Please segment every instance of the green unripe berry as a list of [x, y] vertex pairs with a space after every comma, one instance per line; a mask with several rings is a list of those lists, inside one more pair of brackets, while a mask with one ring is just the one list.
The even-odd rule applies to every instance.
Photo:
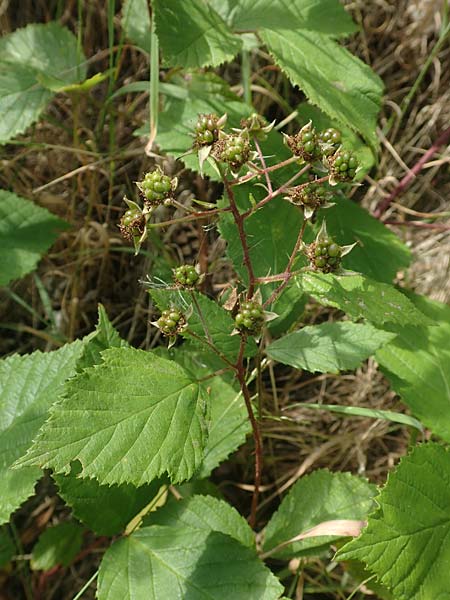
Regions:
[[235, 326], [242, 334], [255, 335], [259, 334], [265, 321], [263, 308], [257, 301], [246, 301], [241, 303], [240, 309], [235, 318]]
[[182, 287], [186, 287], [191, 288], [195, 286], [200, 280], [200, 276], [194, 266], [190, 265], [183, 265], [173, 270], [174, 280], [176, 284]]

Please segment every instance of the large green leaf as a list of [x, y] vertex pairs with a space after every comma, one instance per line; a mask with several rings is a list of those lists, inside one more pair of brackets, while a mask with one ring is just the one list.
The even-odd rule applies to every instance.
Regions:
[[356, 273], [343, 275], [327, 274], [311, 272], [306, 272], [298, 278], [304, 291], [326, 306], [333, 306], [340, 309], [353, 319], [364, 319], [379, 327], [385, 324], [393, 324], [401, 326], [412, 325], [425, 325], [432, 322], [424, 314], [420, 312], [406, 296], [392, 286], [375, 281]]
[[45, 530], [40, 536], [38, 541], [33, 549], [31, 557], [31, 566], [33, 570], [48, 570], [58, 564], [68, 567], [79, 551], [82, 545], [83, 527], [75, 521], [69, 521], [60, 523]]
[[102, 484], [127, 484], [142, 485], [167, 472], [174, 483], [191, 478], [201, 464], [206, 437], [205, 419], [206, 401], [197, 383], [177, 364], [146, 352], [130, 348], [113, 348], [103, 352], [104, 363], [87, 370], [68, 382], [65, 392], [65, 399], [55, 407], [35, 442], [20, 464], [53, 468], [57, 472], [69, 473], [71, 461], [79, 460], [82, 466], [81, 477], [95, 477]]
[[142, 528], [127, 538], [117, 541], [106, 553], [100, 567], [98, 586], [98, 600], [155, 600], [179, 598], [197, 600], [217, 599], [224, 600], [275, 600], [280, 597], [283, 587], [271, 572], [262, 563], [253, 549], [244, 546], [231, 537], [217, 531], [177, 525], [177, 526], [153, 526]]
[[375, 129], [383, 88], [381, 81], [371, 69], [356, 57], [328, 37], [317, 32], [301, 30], [295, 31], [286, 29], [277, 31], [264, 30], [261, 34], [261, 38], [268, 48], [274, 60], [286, 74], [294, 85], [298, 85], [305, 93], [311, 103], [318, 106], [337, 121], [359, 132], [375, 150], [378, 145]]
[[410, 295], [411, 300], [422, 313], [432, 320], [430, 326], [420, 328], [410, 327], [402, 327], [395, 330], [398, 334], [395, 339], [377, 352], [376, 357], [383, 371], [391, 383], [393, 388], [421, 421], [435, 433], [450, 443], [450, 307], [423, 297]]
[[163, 58], [166, 64], [173, 66], [181, 66], [186, 69], [209, 66], [217, 66], [232, 59], [241, 49], [242, 43], [239, 37], [235, 36], [213, 8], [201, 0], [184, 0], [180, 2], [176, 0], [153, 0], [153, 8], [155, 15], [156, 29], [163, 52]]
[[78, 46], [76, 38], [69, 30], [54, 22], [44, 24], [32, 24], [0, 38], [0, 115], [0, 142], [4, 142], [21, 133], [38, 118], [40, 113], [53, 95], [47, 88], [54, 90], [83, 80], [86, 76], [85, 58]]
[[[230, 372], [227, 377], [221, 376], [207, 378], [198, 384], [204, 389], [204, 393], [211, 398], [208, 419], [208, 437], [204, 452], [203, 462], [195, 477], [199, 478], [205, 478], [209, 476], [214, 468], [224, 461], [227, 457], [244, 443], [251, 428], [244, 400], [234, 378], [234, 372]], [[167, 350], [158, 348], [158, 355], [166, 356], [178, 363], [196, 378], [203, 378], [223, 368], [223, 364], [218, 357], [210, 352], [200, 352], [196, 346], [188, 343]]]
[[156, 497], [162, 484], [162, 480], [155, 480], [151, 483], [138, 487], [129, 484], [115, 485], [101, 485], [94, 479], [81, 478], [77, 476], [81, 470], [79, 463], [74, 463], [70, 475], [57, 474], [53, 477], [58, 486], [59, 496], [70, 506], [75, 517], [81, 521], [97, 534], [109, 536], [116, 535], [124, 531], [129, 522], [146, 506]]
[[367, 527], [360, 536], [343, 547], [337, 556], [340, 560], [362, 560], [393, 593], [396, 600], [444, 600], [448, 599], [450, 552], [450, 456], [447, 450], [436, 444], [425, 444], [415, 448], [411, 454], [403, 459], [395, 471], [390, 475], [386, 485], [376, 499], [379, 508], [369, 518]]
[[199, 530], [220, 532], [226, 534], [240, 542], [244, 546], [255, 547], [255, 535], [245, 519], [226, 501], [207, 495], [196, 495], [183, 500], [170, 499], [164, 507], [147, 517], [146, 524], [161, 525], [177, 527], [185, 525]]
[[325, 522], [339, 520], [364, 520], [373, 506], [373, 497], [377, 489], [365, 480], [347, 473], [334, 473], [324, 470], [318, 470], [300, 479], [293, 487], [269, 522], [265, 531], [264, 542], [264, 551], [278, 558], [290, 558], [294, 555], [304, 555], [317, 554], [331, 543], [342, 537], [342, 535], [322, 535], [291, 541], [294, 538]]
[[268, 346], [266, 350], [269, 357], [285, 364], [312, 372], [331, 373], [337, 373], [341, 370], [349, 370], [357, 368], [363, 360], [374, 354], [377, 349], [391, 340], [396, 334], [378, 330], [369, 324], [358, 324], [350, 322], [334, 322], [305, 327], [298, 331], [289, 334], [277, 340]]
[[317, 31], [333, 37], [337, 37], [355, 32], [357, 29], [352, 20], [338, 0], [291, 0], [287, 2], [283, 0], [209, 0], [209, 2], [217, 11], [233, 30], [241, 30], [245, 31], [259, 29], [280, 30], [290, 29], [294, 30], [303, 29], [310, 31]]
[[67, 223], [58, 218], [45, 209], [25, 199], [5, 190], [0, 190], [0, 285], [6, 285], [12, 280], [21, 277], [34, 269], [40, 258], [57, 238], [58, 231], [68, 227]]
[[343, 197], [337, 197], [333, 199], [337, 205], [323, 212], [322, 215], [326, 222], [328, 233], [334, 237], [339, 244], [351, 244], [358, 241], [358, 244], [345, 259], [346, 268], [363, 273], [376, 280], [391, 283], [399, 270], [407, 268], [411, 261], [411, 252], [401, 240], [381, 222], [373, 217], [363, 208], [351, 201]]
[[122, 17], [121, 24], [127, 37], [148, 53], [150, 53], [151, 41], [151, 26], [148, 0], [124, 0], [122, 7]]
[[0, 361], [0, 481], [0, 523], [8, 521], [11, 513], [16, 509], [33, 493], [35, 484], [42, 474], [41, 470], [34, 466], [28, 466], [18, 470], [11, 470], [11, 465], [26, 452], [47, 417], [47, 411], [57, 399], [62, 390], [65, 380], [75, 374], [76, 363], [82, 351], [83, 343], [78, 341], [51, 352], [43, 354], [39, 351], [23, 356], [15, 355]]

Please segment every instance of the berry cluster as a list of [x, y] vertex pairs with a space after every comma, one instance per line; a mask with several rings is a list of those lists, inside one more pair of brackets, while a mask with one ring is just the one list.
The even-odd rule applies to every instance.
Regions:
[[342, 248], [330, 238], [321, 238], [323, 239], [317, 240], [308, 246], [307, 250], [307, 254], [310, 260], [311, 266], [314, 269], [326, 273], [337, 270], [340, 264], [342, 255]]
[[309, 185], [300, 185], [289, 189], [287, 199], [294, 205], [306, 207], [313, 210], [321, 207], [329, 198], [329, 193], [325, 187], [311, 184]]
[[239, 332], [250, 335], [258, 335], [261, 331], [263, 325], [265, 321], [264, 312], [262, 305], [255, 301], [246, 301], [241, 304], [239, 310], [235, 317], [235, 325]]
[[308, 124], [301, 129], [298, 133], [292, 136], [285, 136], [286, 144], [294, 155], [299, 157], [306, 162], [317, 159], [321, 154], [321, 149], [315, 130], [309, 122]]
[[176, 178], [173, 179], [164, 174], [160, 167], [157, 167], [156, 169], [150, 172], [146, 173], [143, 180], [136, 184], [143, 195], [145, 203], [150, 207], [158, 206], [163, 203], [170, 203], [173, 198], [173, 193], [177, 185], [177, 181]]
[[163, 311], [160, 317], [156, 322], [156, 326], [160, 329], [165, 336], [175, 336], [183, 330], [186, 326], [186, 320], [183, 314], [177, 309], [171, 308]]
[[138, 208], [130, 208], [125, 212], [120, 221], [119, 228], [122, 235], [127, 241], [134, 241], [135, 238], [139, 238], [144, 233], [146, 225], [146, 221], [144, 216]]
[[219, 117], [215, 114], [200, 114], [195, 129], [195, 143], [194, 145], [198, 147], [215, 143], [219, 138], [219, 132], [221, 125]]
[[342, 139], [341, 132], [337, 129], [333, 128], [329, 128], [319, 132], [318, 139], [321, 145], [323, 155], [328, 156], [335, 153], [341, 143]]
[[229, 164], [232, 169], [236, 170], [243, 166], [248, 161], [250, 153], [250, 144], [248, 138], [242, 135], [231, 135], [219, 142], [218, 155], [218, 159]]
[[328, 162], [330, 170], [330, 181], [341, 182], [352, 181], [360, 164], [358, 160], [351, 151], [341, 149], [332, 156], [328, 158]]
[[183, 265], [173, 270], [174, 280], [176, 285], [189, 289], [194, 288], [200, 281], [200, 275], [197, 271], [195, 267], [191, 265]]

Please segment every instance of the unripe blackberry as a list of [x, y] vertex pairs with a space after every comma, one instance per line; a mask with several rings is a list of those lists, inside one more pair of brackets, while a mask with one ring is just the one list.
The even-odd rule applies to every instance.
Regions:
[[178, 309], [174, 308], [170, 308], [163, 311], [159, 319], [154, 323], [161, 331], [165, 336], [175, 336], [181, 332], [186, 326], [186, 320], [184, 316]]
[[188, 289], [193, 288], [200, 282], [201, 277], [194, 266], [190, 265], [183, 265], [173, 270], [174, 280], [177, 285]]
[[240, 124], [242, 128], [247, 130], [249, 133], [259, 140], [265, 140], [267, 136], [267, 133], [269, 133], [273, 127], [273, 122], [272, 124], [268, 124], [265, 118], [257, 113], [252, 113], [249, 118], [241, 119]]
[[145, 203], [150, 207], [157, 206], [169, 202], [173, 199], [173, 192], [175, 191], [177, 184], [177, 179], [173, 177], [173, 179], [163, 173], [163, 172], [159, 166], [156, 169], [150, 172], [146, 173], [143, 180], [136, 183], [144, 198]]
[[328, 162], [330, 170], [330, 182], [341, 182], [352, 181], [354, 178], [357, 170], [359, 166], [359, 162], [355, 155], [350, 151], [342, 149], [328, 158]]
[[296, 134], [292, 136], [285, 136], [286, 144], [294, 155], [299, 157], [306, 162], [312, 161], [318, 158], [321, 154], [321, 150], [315, 130], [310, 123], [305, 126]]
[[231, 135], [219, 142], [219, 145], [217, 151], [219, 160], [220, 160], [229, 164], [231, 168], [236, 170], [243, 166], [248, 161], [250, 153], [250, 144], [248, 138], [242, 135]]
[[309, 245], [306, 252], [310, 262], [310, 266], [315, 270], [327, 273], [337, 270], [340, 264], [342, 255], [342, 248], [331, 238], [322, 238]]
[[341, 143], [342, 139], [341, 132], [337, 129], [333, 128], [329, 128], [322, 131], [318, 134], [318, 140], [321, 145], [322, 153], [325, 156], [329, 156], [335, 153]]
[[126, 240], [131, 241], [142, 236], [145, 230], [146, 225], [146, 221], [144, 216], [140, 210], [136, 208], [129, 208], [123, 215], [119, 223], [119, 227], [121, 234]]
[[307, 186], [301, 185], [290, 188], [286, 197], [292, 204], [315, 210], [321, 207], [329, 198], [329, 194], [325, 187], [312, 184]]
[[212, 113], [208, 114], [201, 114], [198, 116], [198, 120], [195, 127], [195, 140], [194, 145], [198, 147], [215, 143], [219, 138], [219, 131], [221, 127], [220, 118], [215, 114]]
[[235, 317], [235, 325], [238, 331], [244, 334], [253, 335], [257, 335], [261, 332], [265, 319], [263, 307], [260, 303], [253, 301], [245, 301], [240, 304], [239, 310]]

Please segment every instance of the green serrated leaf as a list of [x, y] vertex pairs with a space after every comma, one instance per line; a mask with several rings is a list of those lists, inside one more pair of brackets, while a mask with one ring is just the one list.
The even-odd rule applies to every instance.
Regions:
[[0, 113], [3, 117], [0, 121], [0, 144], [21, 133], [38, 118], [41, 112], [54, 94], [45, 88], [38, 80], [39, 75], [60, 81], [66, 85], [78, 83], [86, 77], [85, 56], [80, 52], [75, 36], [66, 28], [55, 22], [44, 24], [32, 24], [0, 38]]
[[81, 477], [95, 477], [102, 484], [115, 484], [130, 483], [138, 486], [149, 482], [167, 472], [174, 483], [191, 478], [201, 464], [206, 437], [205, 421], [206, 399], [196, 382], [177, 364], [143, 351], [130, 348], [112, 348], [103, 352], [103, 363], [85, 371], [67, 383], [64, 400], [55, 407], [35, 442], [25, 457], [18, 462], [19, 466], [34, 465], [53, 468], [57, 472], [69, 473], [71, 461], [79, 460], [82, 466]]
[[84, 347], [82, 355], [77, 363], [77, 371], [80, 372], [84, 369], [93, 366], [102, 362], [101, 352], [112, 347], [118, 348], [123, 347], [128, 347], [128, 343], [120, 337], [119, 333], [114, 328], [108, 318], [106, 311], [102, 304], [98, 304], [98, 322], [95, 330], [84, 339]]
[[317, 32], [301, 30], [291, 31], [286, 29], [278, 31], [265, 30], [261, 32], [261, 37], [276, 63], [286, 74], [294, 85], [298, 85], [305, 93], [311, 103], [316, 105], [338, 122], [360, 133], [375, 151], [379, 145], [375, 130], [378, 113], [380, 109], [383, 86], [378, 76], [365, 64], [330, 38]]
[[343, 311], [352, 319], [364, 319], [379, 327], [385, 324], [395, 324], [401, 326], [412, 325], [423, 326], [433, 322], [420, 312], [406, 296], [392, 286], [372, 280], [359, 274], [339, 275], [308, 272], [299, 276], [299, 281], [304, 291], [326, 306], [333, 306]]
[[140, 529], [127, 538], [114, 543], [106, 553], [100, 566], [98, 592], [98, 600], [143, 600], [159, 600], [163, 598], [186, 598], [199, 599], [219, 598], [223, 600], [276, 600], [282, 593], [283, 587], [271, 572], [262, 563], [254, 550], [243, 546], [237, 541], [229, 536], [216, 531], [176, 525], [176, 527], [164, 526], [153, 526]]
[[5, 190], [0, 190], [0, 286], [6, 285], [12, 280], [23, 276], [34, 269], [40, 258], [58, 237], [58, 230], [66, 229], [69, 225], [45, 209], [25, 199]]
[[270, 520], [265, 530], [263, 551], [278, 558], [284, 558], [288, 559], [294, 556], [318, 554], [325, 548], [343, 536], [331, 535], [310, 537], [295, 541], [290, 540], [324, 522], [338, 520], [354, 520], [359, 521], [365, 519], [368, 513], [373, 507], [373, 498], [376, 492], [376, 488], [365, 480], [347, 473], [332, 473], [326, 470], [318, 470], [309, 475], [302, 477], [292, 488]]
[[368, 525], [361, 535], [342, 548], [337, 555], [338, 560], [361, 560], [393, 593], [397, 600], [446, 600], [448, 587], [448, 567], [450, 560], [450, 456], [447, 450], [439, 445], [430, 443], [416, 447], [410, 455], [402, 459], [396, 470], [390, 475], [387, 483], [376, 499], [379, 508], [369, 517]]
[[38, 541], [33, 549], [31, 557], [31, 568], [34, 570], [48, 570], [57, 565], [69, 566], [72, 561], [79, 551], [82, 545], [83, 527], [75, 521], [68, 521], [56, 525], [45, 530], [40, 536]]
[[157, 494], [162, 484], [162, 480], [156, 480], [151, 483], [138, 487], [127, 484], [107, 486], [101, 485], [94, 479], [84, 479], [77, 477], [82, 467], [76, 462], [68, 475], [54, 475], [53, 477], [58, 486], [58, 494], [72, 509], [73, 515], [98, 535], [112, 536], [123, 532], [130, 521], [146, 506], [152, 501]]
[[[204, 330], [202, 319], [207, 326], [210, 337], [214, 344], [229, 360], [233, 361], [237, 359], [240, 345], [240, 336], [230, 336], [234, 328], [234, 322], [230, 314], [216, 302], [204, 295], [197, 292], [193, 292], [201, 311], [201, 318], [189, 292], [159, 289], [150, 289], [149, 291], [153, 299], [161, 311], [171, 306], [176, 307], [186, 313], [192, 306], [192, 313], [188, 319], [189, 329], [203, 340], [207, 340]], [[202, 350], [205, 350], [205, 344], [189, 335], [189, 332], [180, 334]], [[257, 348], [253, 339], [248, 340], [246, 356], [255, 355]]]
[[395, 334], [379, 330], [369, 324], [358, 324], [350, 322], [333, 322], [304, 327], [300, 330], [289, 334], [275, 341], [267, 347], [266, 352], [270, 358], [299, 369], [304, 369], [311, 372], [332, 373], [337, 373], [342, 370], [349, 370], [356, 369], [363, 361], [373, 354], [382, 346], [394, 338]]
[[170, 499], [165, 506], [147, 518], [146, 524], [170, 526], [174, 527], [181, 526], [187, 526], [198, 530], [219, 532], [226, 534], [240, 542], [244, 546], [255, 547], [255, 535], [245, 519], [227, 502], [207, 495], [198, 495], [182, 500]]
[[65, 380], [75, 374], [76, 363], [82, 351], [83, 345], [80, 340], [55, 351], [43, 354], [39, 351], [23, 356], [15, 355], [0, 361], [0, 395], [1, 399], [0, 412], [0, 479], [2, 483], [0, 489], [0, 523], [7, 522], [11, 514], [15, 510], [33, 493], [35, 484], [42, 474], [40, 469], [32, 465], [18, 470], [11, 470], [11, 465], [26, 452], [47, 417], [47, 411], [57, 399], [62, 390]]
[[387, 283], [391, 283], [396, 276], [399, 270], [407, 268], [411, 261], [411, 252], [396, 235], [378, 220], [374, 218], [363, 208], [351, 201], [343, 197], [332, 198], [336, 205], [321, 213], [326, 222], [328, 233], [335, 238], [340, 245], [358, 242], [358, 244], [346, 258], [345, 263], [348, 268], [365, 274], [373, 279]]
[[150, 55], [151, 41], [151, 24], [149, 10], [148, 0], [124, 0], [122, 8], [122, 15], [121, 24], [127, 38], [131, 40]]
[[416, 416], [437, 435], [450, 442], [450, 306], [426, 298], [411, 294], [410, 298], [416, 307], [430, 320], [431, 325], [420, 328], [410, 327], [398, 327], [394, 330], [399, 336], [377, 352], [376, 358], [395, 391], [400, 395], [404, 403], [408, 405]]
[[217, 66], [232, 59], [241, 49], [242, 43], [238, 36], [234, 35], [213, 8], [201, 0], [185, 0], [181, 3], [177, 0], [153, 0], [153, 9], [155, 13], [156, 30], [163, 52], [163, 59], [168, 66], [181, 66], [185, 68], [199, 68], [207, 66]]
[[287, 2], [283, 0], [208, 0], [211, 4], [233, 30], [241, 30], [245, 31], [258, 29], [281, 30], [290, 29], [294, 30], [303, 29], [310, 31], [317, 31], [335, 38], [355, 32], [357, 28], [338, 0], [291, 0]]
[[[226, 380], [218, 376], [207, 379], [200, 383], [206, 393], [211, 399], [208, 420], [208, 438], [204, 452], [203, 462], [196, 476], [198, 478], [205, 478], [209, 476], [214, 468], [224, 461], [227, 457], [244, 443], [251, 429], [245, 404], [241, 393], [235, 383], [234, 372], [230, 372]], [[177, 362], [190, 373], [198, 378], [205, 377], [222, 368], [223, 363], [214, 355], [209, 352], [201, 352], [189, 342], [165, 352], [161, 347], [158, 353], [169, 357]]]

